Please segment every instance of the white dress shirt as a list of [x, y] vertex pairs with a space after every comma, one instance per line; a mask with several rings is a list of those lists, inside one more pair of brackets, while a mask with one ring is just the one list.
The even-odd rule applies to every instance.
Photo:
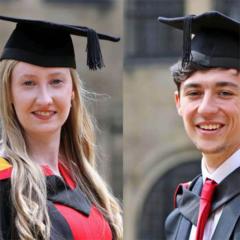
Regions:
[[[224, 179], [236, 169], [240, 166], [240, 149], [239, 149], [219, 166], [214, 172], [210, 174], [207, 170], [204, 159], [203, 158], [201, 164], [203, 181], [204, 183], [207, 177], [208, 178], [214, 180], [217, 184], [221, 183]], [[223, 207], [221, 207], [215, 211], [209, 218], [205, 226], [203, 240], [210, 240], [212, 237], [218, 222], [220, 218], [222, 213]], [[195, 240], [196, 238], [196, 233], [197, 227], [194, 225], [192, 225], [189, 240]]]

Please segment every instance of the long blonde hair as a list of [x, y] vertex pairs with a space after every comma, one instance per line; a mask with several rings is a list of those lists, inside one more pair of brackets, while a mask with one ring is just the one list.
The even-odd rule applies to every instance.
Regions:
[[[13, 60], [2, 60], [0, 64], [0, 112], [2, 128], [2, 146], [3, 156], [13, 165], [13, 169], [11, 179], [11, 198], [13, 207], [15, 214], [15, 222], [17, 233], [20, 239], [50, 239], [50, 229], [51, 225], [47, 209], [47, 195], [45, 178], [39, 166], [32, 161], [29, 157], [22, 127], [18, 121], [13, 107], [11, 103], [11, 73], [17, 62]], [[117, 201], [110, 192], [102, 178], [98, 174], [95, 167], [95, 142], [94, 127], [85, 106], [83, 96], [83, 90], [80, 79], [76, 70], [71, 68], [71, 73], [75, 95], [72, 104], [71, 110], [68, 118], [62, 128], [60, 146], [61, 152], [65, 157], [64, 165], [70, 170], [73, 178], [88, 198], [102, 213], [109, 223], [112, 230], [114, 240], [118, 240], [123, 239], [123, 235], [121, 209]]]

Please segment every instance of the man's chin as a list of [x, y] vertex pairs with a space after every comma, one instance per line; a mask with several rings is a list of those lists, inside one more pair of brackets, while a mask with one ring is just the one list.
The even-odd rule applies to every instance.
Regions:
[[208, 146], [204, 147], [206, 146], [197, 146], [197, 149], [204, 154], [218, 154], [224, 151], [224, 147], [222, 146], [211, 146], [213, 147]]

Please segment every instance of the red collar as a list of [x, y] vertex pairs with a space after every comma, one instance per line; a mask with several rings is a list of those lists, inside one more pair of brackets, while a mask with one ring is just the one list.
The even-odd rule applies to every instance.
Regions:
[[[2, 180], [7, 179], [11, 177], [12, 169], [12, 165], [9, 163], [4, 159], [0, 157], [0, 180]], [[64, 164], [59, 163], [58, 165], [60, 173], [62, 176], [64, 180], [69, 186], [72, 190], [73, 189], [76, 187], [76, 183], [73, 180], [70, 173], [69, 172], [63, 165]], [[45, 164], [42, 168], [45, 176], [50, 176], [54, 175], [51, 169], [46, 165]]]
[[[63, 164], [59, 163], [58, 166], [60, 173], [64, 180], [69, 186], [72, 190], [73, 189], [76, 187], [76, 183], [73, 180], [70, 173], [69, 174], [69, 170], [64, 167]], [[50, 166], [45, 165], [43, 166], [42, 167], [43, 171], [45, 176], [50, 176], [54, 175], [52, 171], [49, 167]]]

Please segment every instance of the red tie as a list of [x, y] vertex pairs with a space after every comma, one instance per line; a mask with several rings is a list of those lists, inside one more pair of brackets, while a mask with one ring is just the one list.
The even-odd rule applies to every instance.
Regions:
[[215, 181], [208, 179], [207, 178], [203, 186], [200, 199], [200, 203], [198, 219], [197, 226], [196, 240], [203, 240], [204, 228], [211, 210], [211, 203], [213, 195], [215, 188], [217, 185]]

